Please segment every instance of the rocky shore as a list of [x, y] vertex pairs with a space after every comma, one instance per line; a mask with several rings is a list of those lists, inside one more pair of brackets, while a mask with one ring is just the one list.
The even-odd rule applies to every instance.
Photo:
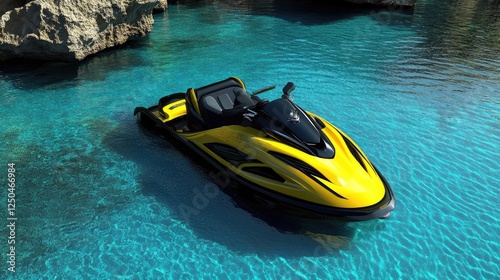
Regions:
[[[25, 0], [2, 0], [0, 7], [0, 61], [19, 58], [23, 59], [69, 61], [69, 62], [82, 60], [86, 57], [108, 48], [120, 45], [126, 42], [129, 38], [145, 36], [152, 30], [154, 21], [153, 12], [164, 12], [168, 5], [166, 0]], [[358, 4], [413, 6], [417, 0], [340, 0]]]
[[153, 29], [153, 10], [159, 11], [163, 10], [168, 6], [166, 0], [34, 0], [2, 0], [6, 3], [1, 5], [0, 32], [0, 61], [15, 58], [67, 61], [79, 61], [104, 49], [122, 44], [132, 37], [145, 36]]

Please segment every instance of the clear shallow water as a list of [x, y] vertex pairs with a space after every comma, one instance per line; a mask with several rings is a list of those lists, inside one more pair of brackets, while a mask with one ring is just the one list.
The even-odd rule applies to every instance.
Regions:
[[[0, 156], [2, 166], [15, 161], [17, 178], [16, 279], [56, 278], [155, 278], [190, 279], [194, 278], [349, 279], [496, 279], [500, 274], [499, 166], [500, 120], [500, 29], [498, 4], [493, 1], [420, 1], [412, 13], [368, 9], [354, 13], [281, 1], [263, 6], [247, 0], [230, 5], [223, 2], [206, 6], [190, 3], [171, 5], [167, 13], [156, 16], [153, 33], [124, 47], [99, 54], [76, 66], [52, 64], [39, 67], [24, 63], [0, 67], [0, 109], [2, 113]], [[318, 113], [349, 134], [390, 181], [399, 203], [390, 220], [350, 223], [318, 221], [281, 213], [245, 192], [219, 191], [205, 171], [169, 142], [139, 127], [132, 115], [134, 107], [152, 105], [162, 96], [233, 76], [241, 77], [252, 91], [275, 83], [279, 88], [290, 80], [296, 84], [295, 101], [307, 110]], [[4, 240], [2, 274], [11, 277], [6, 265], [7, 244]], [[268, 98], [280, 96], [279, 90], [263, 94]], [[0, 235], [9, 236], [5, 226]]]

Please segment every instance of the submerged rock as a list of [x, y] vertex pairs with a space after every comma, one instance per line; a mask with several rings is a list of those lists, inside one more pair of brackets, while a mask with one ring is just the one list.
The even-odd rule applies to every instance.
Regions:
[[154, 22], [152, 12], [156, 5], [163, 0], [36, 0], [29, 1], [22, 0], [8, 0], [8, 5], [1, 5], [6, 9], [11, 8], [0, 16], [0, 60], [16, 58], [69, 61], [79, 61], [104, 49], [125, 43], [131, 37], [144, 36], [151, 31]]
[[390, 5], [397, 6], [413, 6], [416, 4], [417, 0], [343, 0], [345, 1], [358, 4], [368, 4], [381, 5], [392, 6]]

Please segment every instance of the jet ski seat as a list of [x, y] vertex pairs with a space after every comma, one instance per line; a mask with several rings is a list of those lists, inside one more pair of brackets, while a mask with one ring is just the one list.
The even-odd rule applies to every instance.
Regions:
[[244, 109], [247, 107], [252, 106], [256, 103], [247, 92], [240, 88], [235, 87], [232, 91], [223, 91], [212, 94], [207, 94], [201, 98], [202, 107], [207, 110], [215, 114], [220, 115], [224, 115], [228, 114], [235, 109]]
[[191, 88], [187, 90], [186, 97], [188, 123], [194, 130], [200, 130], [234, 124], [240, 124], [244, 118], [242, 114], [246, 108], [250, 108], [256, 104], [260, 99], [247, 93], [243, 82], [237, 78], [232, 77], [225, 80], [203, 87], [196, 89]]

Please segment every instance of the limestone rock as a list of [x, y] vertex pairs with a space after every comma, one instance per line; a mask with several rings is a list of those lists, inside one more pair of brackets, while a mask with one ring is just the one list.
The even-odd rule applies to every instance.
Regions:
[[397, 6], [413, 6], [416, 4], [417, 0], [344, 0], [352, 3], [361, 4], [366, 4], [383, 5], [392, 6], [390, 5]]
[[0, 19], [0, 60], [20, 58], [68, 61], [82, 60], [87, 56], [98, 52], [104, 49], [125, 43], [131, 37], [144, 36], [151, 31], [154, 22], [152, 14], [153, 8], [157, 5], [159, 0], [32, 0], [21, 6], [22, 1], [8, 0], [9, 4], [14, 8], [4, 13]]
[[165, 11], [168, 7], [168, 5], [167, 0], [159, 0], [157, 5], [154, 7], [153, 12], [154, 13], [161, 13]]

